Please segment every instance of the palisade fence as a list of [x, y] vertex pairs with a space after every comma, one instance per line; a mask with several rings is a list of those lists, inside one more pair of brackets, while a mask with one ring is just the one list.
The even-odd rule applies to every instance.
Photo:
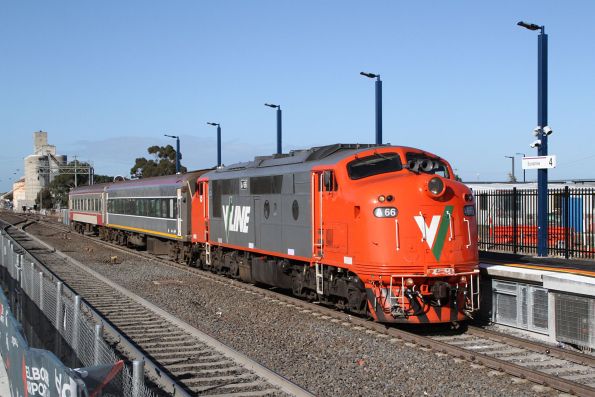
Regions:
[[[4, 230], [0, 230], [0, 262], [2, 275], [5, 282], [11, 282], [23, 297], [19, 303], [14, 298], [10, 300], [11, 309], [19, 320], [18, 307], [23, 305], [22, 300], [27, 299], [35, 305], [61, 337], [54, 339], [55, 345], [54, 354], [59, 355], [63, 348], [59, 342], [65, 342], [74, 353], [82, 368], [103, 365], [113, 365], [120, 360], [119, 355], [103, 340], [103, 326], [94, 322], [90, 307], [82, 302], [80, 296], [76, 295], [61, 282], [54, 282], [48, 271], [38, 266], [35, 259], [29, 256]], [[102, 396], [156, 397], [154, 393], [145, 386], [145, 378], [142, 361], [134, 361], [131, 368], [125, 364], [123, 369], [109, 384], [109, 391], [103, 392]], [[11, 383], [24, 381], [20, 379], [9, 379]]]
[[[476, 203], [480, 250], [531, 255], [537, 254], [537, 189], [515, 189], [479, 189], [474, 191]], [[548, 188], [548, 255], [556, 257], [595, 259], [595, 188], [571, 188], [567, 186], [562, 188]]]

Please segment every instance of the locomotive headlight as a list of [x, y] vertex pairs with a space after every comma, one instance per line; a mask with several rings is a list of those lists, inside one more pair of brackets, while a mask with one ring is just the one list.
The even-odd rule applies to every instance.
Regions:
[[428, 189], [433, 195], [437, 196], [441, 195], [444, 191], [445, 187], [444, 183], [441, 178], [437, 177], [434, 177], [429, 180], [428, 185]]
[[475, 216], [476, 214], [474, 205], [465, 205], [464, 207], [464, 211], [463, 211], [465, 216]]
[[409, 278], [405, 279], [405, 285], [406, 287], [411, 288], [414, 284], [414, 282], [412, 278]]
[[380, 195], [378, 198], [379, 203], [380, 202], [384, 202], [385, 201], [385, 197], [384, 195]]

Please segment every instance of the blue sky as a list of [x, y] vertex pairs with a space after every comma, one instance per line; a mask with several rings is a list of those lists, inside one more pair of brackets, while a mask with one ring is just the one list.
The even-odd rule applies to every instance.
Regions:
[[[360, 70], [382, 74], [384, 97], [384, 141], [422, 148], [447, 158], [464, 180], [506, 180], [511, 161], [503, 156], [520, 152], [535, 154], [529, 147], [536, 122], [536, 69], [537, 34], [515, 26], [521, 20], [544, 24], [549, 37], [550, 84], [549, 125], [555, 130], [550, 140], [550, 153], [558, 155], [558, 168], [549, 172], [552, 179], [595, 178], [594, 164], [595, 54], [593, 50], [595, 3], [591, 1], [424, 1], [206, 1], [89, 1], [3, 2], [0, 6], [0, 135], [3, 149], [0, 155], [0, 192], [8, 189], [15, 175], [23, 172], [22, 158], [32, 152], [32, 131], [43, 129], [60, 153], [91, 161], [99, 174], [128, 174], [136, 157], [145, 156], [148, 145], [174, 143], [162, 134], [181, 135], [183, 164], [193, 169], [213, 166], [216, 161], [215, 127], [206, 126], [207, 121], [220, 122], [223, 130], [223, 162], [228, 164], [275, 151], [275, 111], [263, 106], [264, 102], [280, 103], [283, 109], [284, 151], [339, 142], [374, 142], [374, 81], [359, 76]], [[537, 177], [534, 171], [526, 173], [529, 180]], [[522, 173], [517, 161], [517, 176]]]

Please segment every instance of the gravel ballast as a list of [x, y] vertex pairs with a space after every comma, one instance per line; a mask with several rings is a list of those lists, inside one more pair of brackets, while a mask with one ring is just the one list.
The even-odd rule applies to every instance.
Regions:
[[[119, 284], [232, 347], [319, 396], [385, 396], [389, 395], [426, 396], [464, 395], [475, 396], [557, 396], [559, 392], [446, 355], [363, 329], [351, 324], [347, 313], [344, 321], [331, 320], [317, 313], [291, 306], [174, 268], [97, 244], [73, 233], [65, 233], [37, 224], [29, 225], [26, 230]], [[110, 264], [111, 256], [118, 256], [118, 264]], [[231, 285], [239, 282], [228, 280]]]

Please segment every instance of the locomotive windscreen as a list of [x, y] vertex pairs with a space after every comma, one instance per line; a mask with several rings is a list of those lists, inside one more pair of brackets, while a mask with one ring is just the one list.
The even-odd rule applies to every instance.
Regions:
[[400, 157], [397, 153], [375, 153], [377, 154], [356, 159], [347, 164], [348, 173], [350, 178], [354, 180], [365, 178], [370, 176], [402, 170], [402, 165]]

